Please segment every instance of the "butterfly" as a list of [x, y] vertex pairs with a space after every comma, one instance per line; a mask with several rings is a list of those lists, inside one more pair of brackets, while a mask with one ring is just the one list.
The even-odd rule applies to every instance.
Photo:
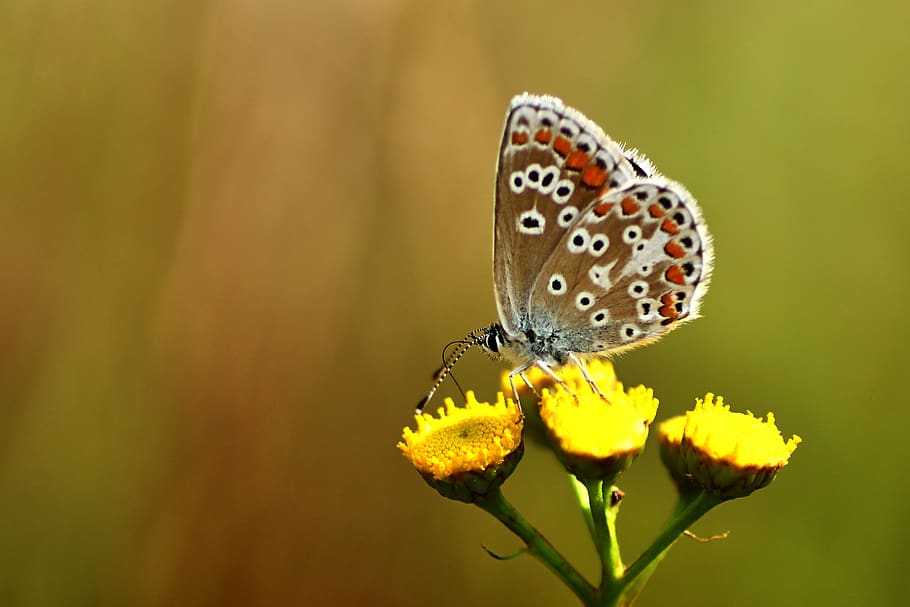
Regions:
[[531, 386], [524, 373], [535, 366], [562, 384], [556, 369], [567, 364], [576, 364], [594, 390], [598, 391], [584, 364], [587, 357], [611, 355], [652, 342], [696, 316], [707, 288], [713, 260], [713, 246], [697, 202], [683, 186], [660, 175], [647, 159], [610, 139], [599, 126], [557, 98], [524, 93], [513, 98], [507, 114], [496, 173], [493, 281], [499, 321], [467, 335], [444, 363], [430, 392], [417, 407], [421, 411], [460, 357], [474, 345], [516, 364], [508, 379], [517, 403], [516, 376]]

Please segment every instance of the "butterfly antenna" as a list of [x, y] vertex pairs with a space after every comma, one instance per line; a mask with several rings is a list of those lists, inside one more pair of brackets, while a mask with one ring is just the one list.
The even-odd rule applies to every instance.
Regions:
[[455, 376], [453, 369], [454, 365], [463, 353], [451, 361], [446, 361], [447, 351], [452, 347], [458, 345], [465, 345], [464, 352], [466, 352], [473, 344], [464, 339], [452, 341], [442, 349], [442, 366], [439, 368], [433, 378], [438, 379], [439, 375], [445, 370], [463, 398], [466, 398], [466, 394]]
[[458, 380], [456, 378], [454, 374], [454, 372], [450, 372], [450, 377], [452, 381], [455, 385], [459, 392], [462, 398], [462, 399], [466, 399], [466, 395]]
[[[443, 382], [451, 373], [454, 366], [467, 351], [474, 346], [479, 345], [483, 342], [477, 336], [475, 332], [464, 339], [451, 342], [443, 348], [443, 365], [435, 374], [435, 381], [433, 385], [426, 395], [420, 401], [415, 409], [417, 414], [422, 413], [424, 409]], [[446, 358], [446, 351], [453, 346], [455, 347], [454, 351]], [[465, 394], [460, 386], [453, 376], [453, 380], [461, 393]]]

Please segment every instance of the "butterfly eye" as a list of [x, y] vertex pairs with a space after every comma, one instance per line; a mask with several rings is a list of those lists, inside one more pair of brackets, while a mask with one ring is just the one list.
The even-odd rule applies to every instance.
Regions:
[[499, 352], [499, 349], [502, 344], [501, 337], [499, 333], [495, 331], [490, 331], [486, 336], [484, 344], [485, 347], [492, 352], [497, 353]]

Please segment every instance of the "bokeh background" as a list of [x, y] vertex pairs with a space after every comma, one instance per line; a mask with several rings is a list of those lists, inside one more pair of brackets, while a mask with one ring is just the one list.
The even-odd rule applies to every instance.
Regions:
[[[394, 447], [414, 405], [427, 388], [443, 344], [495, 319], [491, 279], [492, 181], [504, 114], [511, 96], [525, 90], [559, 95], [602, 125], [614, 138], [634, 144], [698, 197], [716, 240], [717, 264], [703, 319], [616, 362], [626, 384], [650, 384], [662, 401], [659, 419], [680, 413], [710, 389], [742, 409], [776, 412], [781, 430], [806, 440], [772, 487], [711, 512], [694, 530], [704, 536], [731, 530], [727, 541], [677, 544], [641, 597], [640, 605], [886, 605], [906, 601], [910, 498], [906, 453], [907, 402], [908, 194], [910, 7], [901, 2], [671, 2], [186, 1], [182, 0], [53, 2], [4, 0], [0, 16], [0, 603], [13, 606], [106, 605], [572, 605], [576, 600], [532, 558], [495, 562], [480, 547], [510, 553], [518, 542], [480, 510], [443, 500], [427, 488]], [[532, 446], [505, 492], [589, 576], [597, 567], [567, 481], [550, 455]], [[652, 445], [621, 482], [627, 493], [619, 528], [627, 561], [645, 547], [671, 510], [674, 494]], [[501, 367], [474, 353], [458, 368], [460, 382], [492, 397]]]

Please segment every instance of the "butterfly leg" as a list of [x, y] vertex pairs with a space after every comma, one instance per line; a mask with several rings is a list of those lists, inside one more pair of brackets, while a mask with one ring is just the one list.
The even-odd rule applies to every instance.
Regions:
[[512, 392], [514, 402], [520, 407], [520, 400], [515, 380], [516, 376], [520, 377], [536, 397], [537, 392], [524, 373], [530, 366], [528, 363], [513, 370], [508, 376], [509, 382]]
[[574, 395], [574, 392], [568, 384], [545, 362], [538, 360], [534, 364], [560, 385], [570, 394]]
[[583, 360], [575, 354], [570, 354], [570, 359], [578, 366], [584, 377], [594, 393], [601, 397], [602, 399], [606, 399], [605, 395], [601, 391], [594, 380], [589, 373]]
[[[532, 366], [537, 366], [552, 379], [561, 386], [569, 393], [574, 395], [574, 392], [568, 384], [563, 381], [550, 365], [542, 361], [537, 360], [532, 364], [526, 364], [519, 367], [512, 371], [509, 375], [509, 383], [512, 390], [514, 402], [520, 403], [519, 397], [515, 381], [516, 376], [520, 377], [530, 390], [536, 397], [540, 398], [540, 395], [525, 373]], [[599, 393], [592, 380], [585, 371], [584, 374], [595, 390]]]

